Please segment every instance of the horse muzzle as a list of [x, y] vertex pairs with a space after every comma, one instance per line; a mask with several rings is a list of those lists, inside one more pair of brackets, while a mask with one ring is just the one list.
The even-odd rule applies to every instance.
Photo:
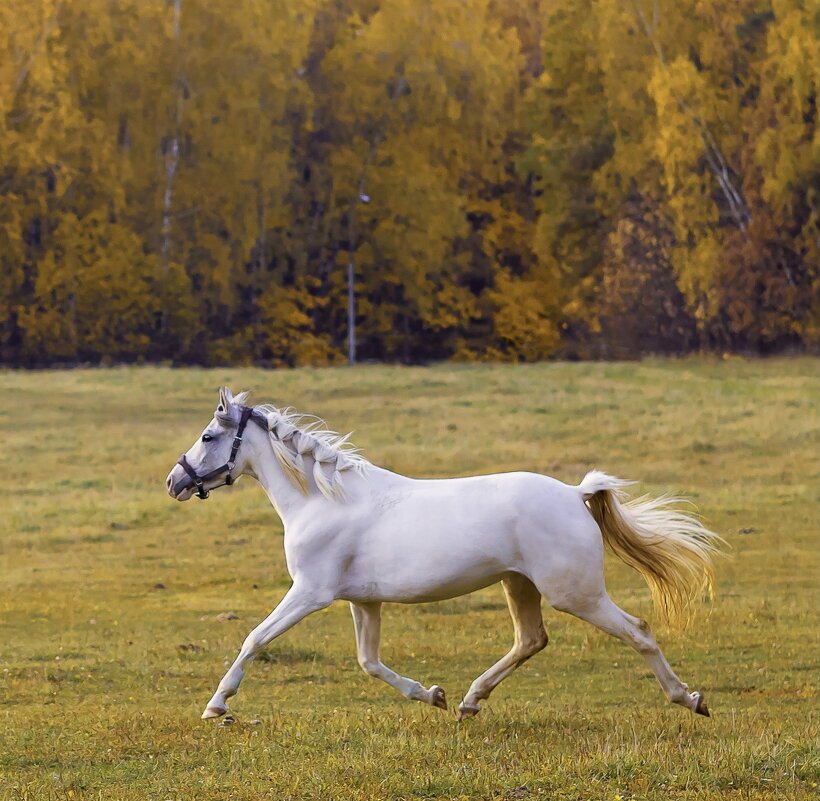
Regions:
[[193, 480], [176, 465], [166, 478], [166, 488], [169, 496], [174, 499], [180, 501], [185, 501], [189, 499], [194, 495], [195, 487]]

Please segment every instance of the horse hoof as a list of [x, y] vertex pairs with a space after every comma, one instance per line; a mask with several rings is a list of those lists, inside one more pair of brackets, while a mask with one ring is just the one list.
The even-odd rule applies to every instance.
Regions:
[[437, 685], [433, 685], [430, 689], [431, 697], [431, 704], [436, 707], [447, 711], [447, 705], [445, 692], [443, 688]]
[[459, 706], [455, 721], [460, 722], [466, 719], [474, 716], [478, 714], [480, 710], [480, 706], [474, 706], [466, 705], [462, 702]]
[[220, 717], [226, 714], [228, 708], [220, 708], [208, 706], [202, 714], [201, 717], [202, 720], [206, 720]]
[[702, 715], [706, 717], [711, 717], [709, 710], [704, 699], [703, 695], [699, 693], [695, 693], [696, 698], [696, 702], [694, 710], [695, 713]]

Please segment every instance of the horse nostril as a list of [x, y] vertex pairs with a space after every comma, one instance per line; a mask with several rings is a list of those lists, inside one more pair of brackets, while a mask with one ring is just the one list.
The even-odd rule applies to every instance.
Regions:
[[173, 479], [170, 473], [166, 480], [166, 487], [169, 493], [172, 492], [173, 486]]

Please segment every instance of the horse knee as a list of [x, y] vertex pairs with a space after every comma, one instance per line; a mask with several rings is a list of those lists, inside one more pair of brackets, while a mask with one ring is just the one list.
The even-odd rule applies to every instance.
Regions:
[[540, 628], [536, 634], [527, 639], [527, 651], [532, 655], [539, 652], [545, 648], [549, 641], [548, 635], [544, 629]]
[[522, 636], [517, 643], [517, 650], [520, 655], [521, 662], [528, 659], [545, 648], [548, 643], [548, 635], [542, 626], [538, 631]]
[[378, 677], [380, 672], [381, 666], [380, 661], [367, 658], [361, 658], [358, 660], [361, 668], [366, 674], [372, 677]]
[[637, 621], [635, 629], [630, 638], [635, 649], [637, 651], [643, 655], [651, 654], [657, 651], [657, 644], [646, 621], [641, 619]]
[[241, 647], [239, 655], [240, 660], [254, 657], [265, 645], [260, 635], [257, 632], [253, 631], [247, 635]]

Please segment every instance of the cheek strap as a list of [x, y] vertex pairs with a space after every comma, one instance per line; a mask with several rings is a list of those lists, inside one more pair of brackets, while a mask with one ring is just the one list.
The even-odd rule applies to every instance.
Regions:
[[249, 420], [253, 420], [256, 424], [266, 431], [268, 430], [267, 418], [250, 407], [242, 406], [237, 431], [233, 441], [229, 459], [226, 463], [204, 475], [200, 476], [188, 461], [186, 455], [183, 454], [177, 463], [193, 481], [197, 489], [197, 497], [203, 500], [209, 498], [209, 491], [204, 486], [205, 482], [224, 476], [224, 483], [210, 489], [214, 489], [220, 486], [233, 484], [235, 480], [231, 473], [235, 465], [235, 461], [240, 447], [245, 429]]

